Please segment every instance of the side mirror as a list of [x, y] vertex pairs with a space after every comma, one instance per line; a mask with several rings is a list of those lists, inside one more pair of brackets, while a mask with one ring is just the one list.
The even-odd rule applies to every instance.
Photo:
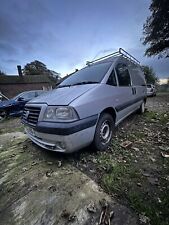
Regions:
[[19, 101], [24, 101], [24, 98], [22, 97], [20, 97], [16, 100]]

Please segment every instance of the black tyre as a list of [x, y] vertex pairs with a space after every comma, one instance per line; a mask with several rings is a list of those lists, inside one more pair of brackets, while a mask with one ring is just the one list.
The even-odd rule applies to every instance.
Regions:
[[94, 138], [93, 143], [93, 147], [97, 150], [102, 151], [106, 149], [110, 143], [111, 141], [114, 128], [114, 122], [113, 118], [110, 114], [106, 113], [105, 113], [101, 115], [97, 124]]
[[0, 122], [1, 122], [6, 119], [8, 114], [7, 113], [5, 110], [4, 111], [0, 111]]
[[139, 107], [138, 112], [139, 114], [143, 114], [145, 111], [145, 102], [144, 102], [140, 105], [140, 109]]

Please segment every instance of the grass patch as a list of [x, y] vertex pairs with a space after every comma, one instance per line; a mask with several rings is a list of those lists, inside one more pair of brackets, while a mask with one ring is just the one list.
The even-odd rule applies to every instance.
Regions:
[[117, 163], [112, 166], [112, 168], [111, 173], [103, 175], [102, 183], [108, 192], [108, 193], [115, 192], [121, 195], [122, 192], [125, 191], [129, 190], [131, 187], [131, 180], [136, 184], [140, 181], [141, 177], [140, 171], [130, 165], [131, 164], [121, 163]]
[[[141, 170], [137, 169], [137, 165], [133, 163], [125, 163], [121, 162], [119, 163], [114, 161], [112, 164], [111, 159], [105, 156], [101, 162], [102, 163], [107, 163], [112, 168], [108, 172], [103, 174], [101, 182], [102, 187], [111, 195], [116, 195], [120, 201], [127, 202], [130, 206], [132, 208], [139, 214], [143, 214], [149, 218], [151, 225], [169, 225], [168, 214], [169, 216], [169, 191], [167, 188], [167, 181], [160, 183], [159, 188], [155, 187], [155, 192], [152, 186], [150, 188], [148, 181], [146, 177], [142, 175]], [[167, 174], [168, 168], [163, 175]], [[165, 165], [168, 166], [168, 164]]]
[[169, 113], [167, 112], [163, 113], [159, 113], [151, 111], [148, 112], [147, 111], [144, 115], [147, 122], [160, 122], [162, 124], [167, 124], [165, 123], [169, 122]]
[[[150, 198], [146, 193], [142, 192], [130, 191], [129, 192], [127, 195], [127, 196], [130, 206], [140, 214], [144, 214], [150, 219], [150, 223], [153, 225], [168, 225], [169, 223], [168, 217], [169, 213], [169, 194], [168, 194], [165, 192], [160, 194], [158, 198], [152, 198], [152, 195]], [[158, 199], [160, 199], [160, 203], [159, 201]]]
[[12, 129], [10, 128], [6, 128], [0, 129], [0, 136], [2, 134], [14, 132], [24, 132], [24, 127], [22, 126], [18, 127], [15, 128], [14, 126]]
[[128, 139], [131, 141], [135, 141], [139, 139], [144, 139], [145, 137], [145, 133], [144, 133], [140, 131], [135, 130], [135, 132], [133, 133], [129, 133], [128, 135]]
[[20, 121], [18, 122], [16, 118], [12, 118], [10, 119], [5, 120], [1, 122], [0, 123], [0, 134], [2, 134], [14, 132], [24, 132], [24, 128], [23, 123], [22, 125]]

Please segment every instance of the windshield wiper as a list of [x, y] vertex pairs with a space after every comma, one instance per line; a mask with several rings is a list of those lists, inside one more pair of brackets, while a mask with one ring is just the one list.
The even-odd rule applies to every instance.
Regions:
[[60, 85], [58, 86], [57, 87], [57, 88], [70, 87], [73, 85]]
[[61, 85], [57, 86], [57, 88], [68, 87], [79, 85], [88, 84], [100, 83], [96, 81], [83, 81], [81, 82], [80, 82], [68, 85]]
[[89, 84], [100, 83], [96, 81], [83, 81], [81, 82], [80, 82], [72, 84], [72, 86], [78, 85]]

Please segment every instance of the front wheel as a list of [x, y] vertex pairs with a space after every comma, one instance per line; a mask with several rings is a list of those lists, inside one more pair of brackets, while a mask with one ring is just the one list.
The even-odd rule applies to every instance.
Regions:
[[106, 113], [101, 115], [97, 124], [94, 138], [93, 143], [94, 148], [101, 151], [106, 149], [110, 143], [111, 142], [114, 126], [114, 122], [113, 117], [109, 114]]

